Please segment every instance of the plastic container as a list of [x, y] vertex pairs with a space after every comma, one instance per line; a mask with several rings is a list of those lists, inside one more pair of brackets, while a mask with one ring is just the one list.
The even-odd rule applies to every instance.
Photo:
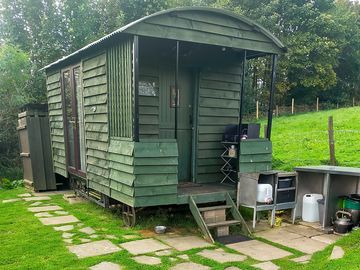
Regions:
[[324, 199], [322, 194], [306, 194], [303, 196], [302, 211], [302, 217], [303, 221], [310, 222], [317, 222], [320, 220], [319, 215], [319, 211], [318, 200]]
[[344, 208], [358, 210], [360, 210], [360, 201], [349, 198], [346, 198], [344, 202]]
[[257, 187], [257, 202], [266, 203], [271, 203], [273, 200], [273, 188], [271, 184], [258, 184]]
[[278, 179], [278, 189], [288, 188], [292, 186], [292, 180], [294, 179], [290, 178], [282, 178]]

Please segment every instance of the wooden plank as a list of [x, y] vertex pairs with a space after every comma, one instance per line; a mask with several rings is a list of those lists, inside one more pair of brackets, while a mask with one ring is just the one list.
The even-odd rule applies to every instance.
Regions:
[[110, 188], [106, 186], [99, 184], [93, 181], [89, 181], [89, 187], [105, 195], [110, 196]]
[[267, 154], [272, 153], [272, 145], [270, 141], [266, 140], [260, 141], [262, 140], [257, 140], [253, 141], [251, 140], [247, 140], [243, 142], [241, 142], [240, 153], [241, 154]]
[[228, 117], [230, 116], [214, 117], [215, 116], [209, 117], [210, 116], [202, 117], [200, 115], [199, 120], [199, 125], [211, 125], [213, 126], [218, 125], [222, 126], [232, 124], [237, 124], [238, 122], [238, 117]]
[[[90, 106], [85, 106], [84, 109], [85, 115], [100, 114], [106, 113], [107, 115], [108, 111], [107, 104], [98, 104], [94, 106], [88, 105]], [[95, 107], [95, 112], [94, 110]]]
[[134, 168], [135, 170], [134, 166], [125, 164], [112, 161], [110, 163], [110, 168], [118, 171], [123, 172], [130, 174], [134, 174]]
[[204, 80], [200, 80], [200, 88], [203, 89], [211, 89], [229, 91], [239, 91], [240, 87], [240, 85], [229, 82], [214, 81]]
[[60, 80], [60, 73], [58, 70], [57, 72], [52, 74], [53, 75], [48, 75], [46, 81], [47, 84], [51, 84], [55, 82], [59, 82]]
[[127, 185], [132, 186], [134, 182], [135, 178], [136, 177], [132, 174], [131, 174], [124, 172], [119, 171], [112, 169], [110, 169], [110, 171], [109, 178], [113, 180], [111, 181], [116, 181], [120, 183], [123, 183]]
[[[157, 115], [148, 115], [140, 114], [139, 117], [139, 123], [143, 125], [159, 125], [159, 119]], [[157, 128], [158, 130], [158, 127]], [[158, 134], [158, 131], [157, 132]]]
[[135, 189], [131, 186], [129, 186], [125, 184], [119, 182], [111, 181], [110, 186], [111, 189], [115, 190], [124, 194], [128, 196], [134, 197], [135, 193]]
[[83, 72], [83, 79], [85, 80], [90, 78], [99, 76], [107, 74], [106, 73], [106, 66], [104, 65], [100, 66], [97, 66], [96, 68]]
[[167, 195], [145, 196], [146, 197], [135, 197], [134, 206], [137, 207], [157, 206], [160, 205], [169, 205], [176, 204], [177, 200], [177, 198], [176, 194], [169, 194]]
[[84, 97], [87, 97], [96, 96], [100, 94], [107, 94], [107, 84], [101, 84], [103, 85], [98, 85], [85, 87], [83, 91], [84, 93]]
[[146, 165], [160, 165], [158, 166], [167, 165], [178, 165], [178, 158], [176, 157], [170, 157], [160, 158], [162, 157], [143, 158], [135, 157], [133, 161], [135, 166]]
[[116, 190], [111, 189], [111, 197], [117, 200], [130, 206], [134, 206], [134, 198], [130, 196], [128, 196]]
[[102, 104], [106, 104], [107, 102], [107, 95], [103, 94], [100, 94], [96, 96], [86, 97], [84, 99], [84, 106], [92, 106], [92, 107], [96, 105]]
[[91, 156], [106, 160], [107, 160], [108, 153], [105, 151], [90, 149], [86, 149], [86, 152], [87, 156]]
[[203, 107], [214, 108], [225, 108], [238, 109], [240, 104], [239, 105], [239, 101], [234, 100], [230, 100], [211, 98], [206, 98], [200, 97], [199, 100], [199, 106]]
[[86, 133], [86, 139], [98, 141], [103, 142], [108, 142], [109, 140], [108, 134], [104, 133], [101, 133], [88, 131]]
[[142, 115], [154, 115], [158, 116], [159, 114], [159, 107], [144, 106], [140, 106], [139, 109], [139, 114]]
[[102, 66], [106, 64], [106, 55], [105, 53], [101, 53], [101, 54], [90, 58], [83, 61], [82, 66], [83, 72], [85, 72], [91, 69], [96, 68], [100, 66]]
[[83, 80], [83, 87], [85, 88], [90, 86], [105, 85], [106, 85], [107, 81], [107, 80], [106, 76], [102, 75], [100, 76], [94, 77], [88, 78], [90, 79]]
[[113, 138], [111, 138], [109, 148], [109, 152], [112, 153], [125, 155], [130, 156], [132, 156], [134, 152], [135, 144], [135, 143], [131, 141], [127, 141], [117, 140]]
[[55, 103], [59, 103], [63, 100], [62, 99], [60, 95], [54, 95], [56, 96], [52, 96], [48, 97], [48, 103], [50, 104]]
[[136, 175], [136, 179], [134, 182], [134, 186], [137, 187], [144, 187], [155, 186], [170, 185], [174, 184], [177, 185], [178, 183], [178, 179], [177, 174], [160, 174], [154, 175], [156, 174], [151, 175], [146, 174], [142, 175]]
[[100, 167], [105, 168], [109, 167], [109, 162], [107, 160], [96, 158], [98, 157], [88, 156], [86, 160], [87, 160], [87, 163], [92, 165]]
[[106, 114], [95, 114], [91, 115], [87, 114], [85, 116], [85, 121], [88, 123], [108, 123], [108, 115]]
[[106, 133], [108, 132], [108, 125], [104, 123], [105, 124], [97, 123], [85, 123], [85, 131], [99, 132]]
[[178, 171], [178, 166], [172, 166], [168, 165], [166, 166], [158, 165], [160, 166], [154, 165], [148, 165], [146, 166], [138, 165], [134, 167], [134, 174], [170, 174], [177, 173]]
[[153, 135], [158, 135], [159, 133], [159, 129], [157, 125], [147, 125], [141, 124], [139, 128], [139, 132], [142, 136], [144, 134]]
[[199, 95], [202, 97], [218, 98], [223, 99], [240, 100], [240, 92], [238, 91], [226, 91], [213, 89], [201, 88], [199, 91]]
[[272, 153], [267, 153], [269, 154], [260, 153], [262, 154], [255, 154], [243, 155], [245, 154], [240, 155], [240, 162], [250, 162], [248, 163], [257, 162], [271, 162], [272, 160]]
[[177, 194], [177, 185], [164, 185], [162, 186], [158, 186], [140, 187], [136, 187], [135, 190], [135, 197], [148, 196], [159, 196], [167, 194]]
[[98, 176], [97, 179], [102, 179], [100, 178], [107, 179], [109, 174], [109, 170], [108, 169], [99, 167], [88, 163], [87, 166], [87, 170], [88, 174], [89, 172]]
[[108, 143], [95, 140], [93, 140], [87, 139], [86, 142], [86, 147], [89, 149], [100, 150], [105, 152], [108, 151]]
[[131, 156], [129, 156], [118, 154], [109, 153], [109, 160], [112, 161], [119, 163], [125, 164], [128, 165], [134, 165], [134, 158]]

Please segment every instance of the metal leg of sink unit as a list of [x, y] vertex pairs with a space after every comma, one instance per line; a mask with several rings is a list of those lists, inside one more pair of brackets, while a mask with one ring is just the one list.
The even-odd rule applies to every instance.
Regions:
[[296, 214], [296, 206], [292, 209], [291, 214], [292, 220], [292, 224], [296, 223], [295, 222]]
[[275, 221], [275, 215], [276, 211], [274, 207], [271, 211], [271, 225], [270, 223], [271, 227], [274, 227]]
[[253, 213], [253, 229], [255, 229], [256, 223], [257, 210], [258, 209], [254, 208]]

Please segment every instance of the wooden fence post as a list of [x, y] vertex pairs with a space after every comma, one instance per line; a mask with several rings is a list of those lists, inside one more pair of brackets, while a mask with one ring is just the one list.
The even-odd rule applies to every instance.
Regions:
[[294, 102], [294, 98], [292, 98], [292, 104], [291, 113], [294, 114], [294, 104], [295, 106]]
[[336, 165], [335, 150], [334, 132], [333, 127], [333, 117], [331, 116], [329, 116], [328, 121], [328, 130], [329, 142], [330, 160], [330, 165]]
[[280, 106], [276, 105], [276, 115], [278, 118], [279, 114], [279, 107]]
[[319, 109], [319, 99], [317, 96], [316, 103], [316, 110], [318, 113]]
[[355, 105], [355, 98], [354, 97], [352, 98], [353, 108]]
[[256, 101], [256, 118], [258, 121], [259, 117], [259, 101]]

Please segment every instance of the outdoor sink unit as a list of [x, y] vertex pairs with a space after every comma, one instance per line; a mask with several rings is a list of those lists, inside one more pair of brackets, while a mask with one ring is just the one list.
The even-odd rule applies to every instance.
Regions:
[[43, 68], [46, 72], [52, 148], [55, 173], [70, 178], [78, 192], [91, 197], [106, 206], [112, 199], [122, 203], [125, 220], [132, 226], [135, 222], [135, 214], [137, 209], [149, 206], [188, 204], [198, 223], [205, 233], [208, 227], [197, 207], [198, 203], [221, 202], [227, 201], [235, 220], [241, 220], [241, 216], [232, 201], [236, 196], [236, 183], [228, 182], [221, 183], [222, 149], [221, 141], [225, 126], [242, 124], [243, 96], [247, 94], [244, 86], [246, 61], [257, 57], [272, 56], [272, 71], [267, 138], [241, 142], [238, 171], [243, 167], [247, 172], [265, 170], [264, 166], [255, 166], [263, 154], [258, 151], [265, 143], [268, 147], [266, 154], [271, 160], [271, 144], [270, 139], [276, 62], [277, 56], [285, 51], [284, 45], [268, 31], [256, 23], [242, 16], [218, 9], [193, 7], [173, 9], [159, 12], [129, 24], [61, 59]]

